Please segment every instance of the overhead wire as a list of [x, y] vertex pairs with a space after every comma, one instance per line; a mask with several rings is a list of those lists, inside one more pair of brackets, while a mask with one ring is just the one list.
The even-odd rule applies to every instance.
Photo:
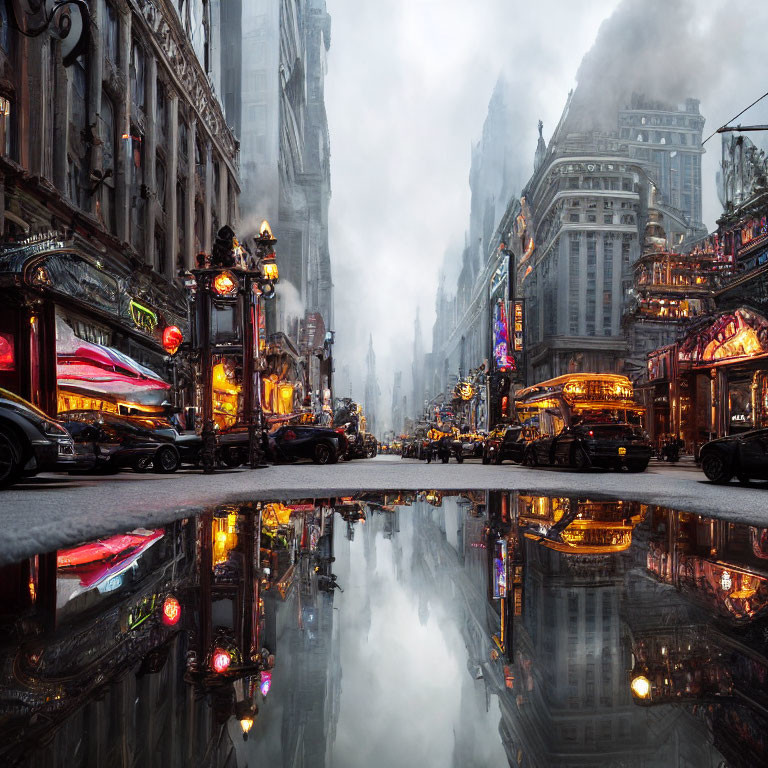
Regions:
[[702, 147], [710, 139], [717, 134], [720, 129], [725, 127], [734, 120], [741, 116], [745, 112], [755, 105], [764, 98], [768, 96], [768, 92], [766, 92], [736, 115], [727, 121], [724, 125], [719, 128], [709, 136], [702, 142]]

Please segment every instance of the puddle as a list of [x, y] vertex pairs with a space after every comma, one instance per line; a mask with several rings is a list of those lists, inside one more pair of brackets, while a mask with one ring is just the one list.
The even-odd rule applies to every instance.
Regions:
[[752, 766], [768, 764], [768, 530], [634, 502], [552, 497], [505, 492], [423, 492], [227, 505], [153, 529], [140, 529], [36, 556], [0, 570], [0, 763], [37, 766], [146, 765], [266, 766], [527, 766]]

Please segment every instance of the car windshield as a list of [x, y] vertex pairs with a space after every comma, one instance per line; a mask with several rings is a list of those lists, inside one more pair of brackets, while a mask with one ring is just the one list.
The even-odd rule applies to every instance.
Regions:
[[586, 424], [579, 427], [580, 432], [594, 439], [611, 440], [626, 440], [640, 436], [632, 426], [625, 424], [613, 424], [609, 425], [601, 424]]
[[32, 412], [42, 418], [47, 420], [51, 418], [36, 406], [15, 394], [5, 389], [0, 388], [0, 399], [5, 399]]

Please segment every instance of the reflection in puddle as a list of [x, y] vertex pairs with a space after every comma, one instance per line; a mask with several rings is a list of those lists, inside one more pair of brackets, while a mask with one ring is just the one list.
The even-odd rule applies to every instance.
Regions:
[[0, 762], [10, 765], [315, 766], [565, 766], [751, 766], [768, 764], [768, 533], [762, 529], [633, 502], [559, 498], [504, 492], [427, 492], [228, 505], [154, 529], [140, 529], [36, 556], [0, 570]]

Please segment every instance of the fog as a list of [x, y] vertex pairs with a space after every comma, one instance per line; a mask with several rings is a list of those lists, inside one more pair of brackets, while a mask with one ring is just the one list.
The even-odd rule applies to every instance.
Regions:
[[[408, 393], [415, 310], [420, 306], [424, 348], [429, 351], [439, 270], [445, 261], [447, 293], [455, 292], [455, 274], [470, 222], [469, 170], [473, 144], [480, 139], [491, 96], [500, 74], [506, 75], [512, 97], [509, 138], [520, 150], [506, 173], [513, 191], [531, 175], [539, 118], [544, 122], [544, 139], [548, 139], [561, 115], [569, 90], [577, 87], [569, 117], [575, 126], [615, 127], [615, 111], [634, 91], [675, 103], [689, 96], [700, 99], [706, 136], [767, 90], [761, 55], [768, 5], [740, 0], [543, 0], [534, 4], [508, 0], [389, 0], [382, 2], [326, 0], [333, 24], [325, 98], [331, 134], [332, 188], [330, 242], [334, 274], [337, 372], [348, 365], [354, 397], [362, 399], [368, 334], [373, 334], [382, 394], [379, 413], [389, 409], [393, 372], [404, 370], [404, 389]], [[707, 143], [702, 176], [705, 226], [712, 230], [720, 211], [714, 178], [720, 158], [719, 135]], [[768, 99], [739, 118], [744, 124], [768, 122]]]

